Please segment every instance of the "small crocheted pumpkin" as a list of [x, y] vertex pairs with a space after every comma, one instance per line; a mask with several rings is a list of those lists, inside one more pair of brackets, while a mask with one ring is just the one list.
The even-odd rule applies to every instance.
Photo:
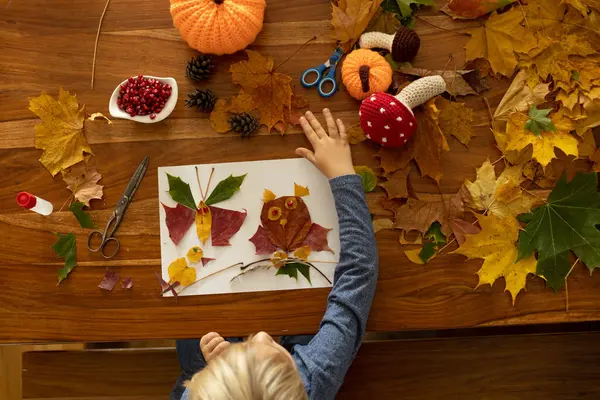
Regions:
[[170, 0], [170, 10], [175, 26], [189, 46], [203, 53], [214, 54], [231, 54], [243, 49], [253, 42], [262, 28], [266, 0]]
[[359, 100], [363, 100], [375, 92], [384, 92], [388, 89], [392, 82], [392, 69], [388, 62], [380, 55], [373, 51], [365, 49], [359, 49], [351, 52], [345, 59], [342, 66], [342, 80], [348, 91], [351, 96]]

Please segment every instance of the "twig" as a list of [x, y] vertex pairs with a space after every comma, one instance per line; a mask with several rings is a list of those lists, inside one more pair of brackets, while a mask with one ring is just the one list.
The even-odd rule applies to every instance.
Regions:
[[461, 36], [471, 36], [467, 33], [463, 32], [464, 33], [455, 32], [455, 31], [444, 28], [437, 26], [426, 20], [416, 15], [414, 15], [415, 18], [437, 29], [448, 32], [452, 34], [458, 35]]
[[497, 164], [499, 162], [505, 158], [504, 154], [503, 156], [502, 156], [496, 160], [491, 163], [493, 165]]
[[545, 203], [546, 203], [546, 200], [540, 197], [534, 193], [524, 188], [519, 186], [519, 188], [528, 194], [534, 197], [535, 197], [541, 201]]
[[204, 201], [205, 199], [205, 195], [204, 195], [200, 179], [199, 174], [198, 168], [196, 165], [195, 169], [197, 181], [200, 191], [202, 200]]
[[526, 19], [526, 14], [520, 1], [517, 2], [519, 6], [523, 17], [526, 25], [529, 30], [530, 28], [527, 18]]
[[214, 166], [211, 170], [211, 173], [210, 173], [207, 185], [206, 192], [205, 194], [208, 195], [211, 181], [214, 171]]
[[493, 116], [490, 105], [485, 95], [482, 95], [483, 101], [486, 106], [488, 113], [488, 114], [490, 121], [490, 127], [493, 131], [493, 127], [492, 123], [494, 118], [493, 117]]
[[317, 36], [315, 35], [309, 39], [304, 43], [297, 48], [291, 56], [290, 56], [281, 63], [276, 66], [273, 70], [274, 71], [275, 71], [283, 65], [293, 57], [305, 46], [312, 41], [317, 39]]
[[239, 262], [237, 263], [229, 266], [217, 271], [215, 271], [207, 275], [196, 280], [196, 281], [185, 287], [181, 290], [176, 293], [180, 294], [188, 288], [197, 283], [203, 280], [216, 274], [224, 271], [234, 267], [239, 267], [243, 266], [243, 262]]
[[578, 257], [575, 262], [573, 264], [567, 275], [565, 277], [565, 298], [566, 312], [569, 312], [569, 303], [568, 290], [567, 279], [574, 268], [580, 260]]
[[95, 70], [97, 51], [98, 43], [102, 24], [105, 15], [110, 2], [110, 0], [107, 0], [104, 9], [100, 18], [98, 26], [97, 33], [95, 40], [93, 59], [92, 67], [91, 88], [93, 91], [94, 87]]
[[454, 238], [440, 249], [437, 252], [438, 255], [442, 253], [442, 251], [446, 249], [448, 247], [453, 243], [456, 241], [456, 237]]

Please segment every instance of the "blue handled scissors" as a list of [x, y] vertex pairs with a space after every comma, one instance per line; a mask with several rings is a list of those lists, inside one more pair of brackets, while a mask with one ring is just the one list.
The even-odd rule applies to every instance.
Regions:
[[[338, 86], [335, 79], [336, 73], [336, 66], [344, 52], [338, 47], [330, 58], [324, 63], [317, 67], [308, 69], [304, 71], [301, 77], [301, 82], [304, 87], [310, 88], [318, 85], [318, 91], [321, 97], [331, 97], [336, 91]], [[306, 77], [311, 74], [316, 74], [316, 78], [314, 81], [308, 82]], [[331, 83], [331, 89], [325, 93], [324, 86], [327, 82]], [[328, 70], [324, 76], [325, 70]]]
[[[113, 236], [123, 218], [125, 212], [140, 184], [148, 168], [149, 158], [145, 157], [136, 170], [117, 205], [107, 223], [103, 232], [97, 230], [91, 232], [88, 238], [88, 250], [92, 252], [100, 252], [104, 258], [112, 258], [118, 251], [120, 247], [120, 241]], [[109, 254], [105, 253], [106, 245], [113, 241], [115, 246], [115, 250]], [[92, 240], [96, 241], [100, 241], [98, 247], [92, 247]]]

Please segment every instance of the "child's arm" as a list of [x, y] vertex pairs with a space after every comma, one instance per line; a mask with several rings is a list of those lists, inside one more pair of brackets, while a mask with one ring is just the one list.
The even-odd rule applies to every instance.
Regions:
[[301, 119], [302, 126], [314, 149], [314, 153], [307, 149], [297, 149], [297, 154], [302, 155], [314, 164], [329, 178], [339, 219], [341, 248], [340, 260], [335, 271], [334, 284], [329, 296], [326, 311], [317, 334], [307, 346], [296, 346], [293, 355], [310, 398], [333, 399], [342, 384], [345, 375], [360, 345], [375, 291], [378, 272], [378, 255], [369, 210], [365, 201], [361, 178], [354, 173], [346, 132], [341, 120], [334, 121], [329, 110], [323, 110], [329, 132], [328, 136], [311, 112], [306, 114], [306, 119]]

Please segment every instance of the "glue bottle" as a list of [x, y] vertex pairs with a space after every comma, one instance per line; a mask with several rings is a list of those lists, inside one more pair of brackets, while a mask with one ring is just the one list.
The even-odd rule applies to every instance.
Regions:
[[16, 198], [17, 203], [21, 206], [42, 215], [50, 215], [53, 210], [53, 205], [49, 202], [27, 192], [20, 192]]

